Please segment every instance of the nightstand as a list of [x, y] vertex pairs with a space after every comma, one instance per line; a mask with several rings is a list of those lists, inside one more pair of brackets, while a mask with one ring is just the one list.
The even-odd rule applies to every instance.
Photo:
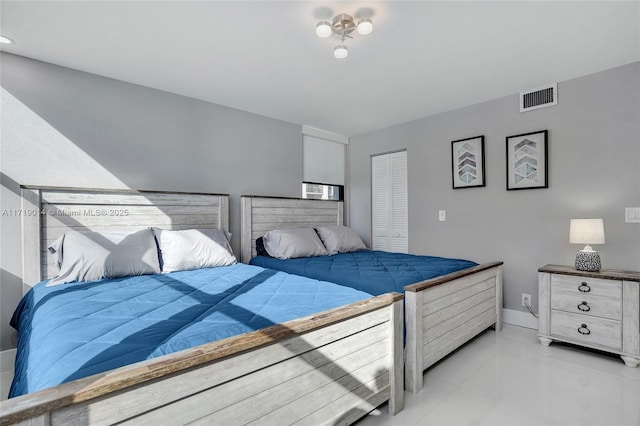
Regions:
[[553, 341], [560, 341], [613, 353], [619, 354], [628, 367], [637, 367], [640, 363], [640, 272], [612, 270], [602, 270], [598, 272], [590, 272], [580, 271], [570, 266], [546, 265], [538, 270], [539, 290], [539, 323], [538, 340], [546, 347]]

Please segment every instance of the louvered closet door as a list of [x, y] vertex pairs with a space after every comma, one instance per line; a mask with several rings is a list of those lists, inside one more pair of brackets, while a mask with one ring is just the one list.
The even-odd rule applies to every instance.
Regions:
[[407, 158], [406, 151], [372, 156], [372, 249], [406, 253], [408, 249], [408, 202], [407, 179]]
[[372, 250], [390, 250], [390, 230], [391, 217], [390, 206], [391, 202], [390, 167], [390, 154], [385, 154], [372, 157]]

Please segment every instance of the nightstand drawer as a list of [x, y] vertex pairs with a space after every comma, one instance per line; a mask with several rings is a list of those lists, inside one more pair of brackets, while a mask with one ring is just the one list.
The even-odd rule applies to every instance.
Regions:
[[622, 329], [621, 322], [607, 319], [591, 317], [580, 314], [573, 314], [555, 310], [551, 310], [551, 335], [555, 337], [616, 349], [621, 349], [622, 345]]
[[566, 293], [572, 293], [582, 295], [599, 296], [621, 300], [622, 290], [622, 285], [621, 281], [595, 278], [564, 275], [554, 275], [551, 276], [551, 287], [552, 299], [557, 292]]
[[599, 296], [595, 296], [588, 293], [577, 294], [574, 292], [563, 292], [557, 291], [553, 293], [551, 300], [551, 308], [553, 309], [582, 315], [606, 318], [618, 321], [622, 319], [622, 302], [621, 298], [614, 298]]

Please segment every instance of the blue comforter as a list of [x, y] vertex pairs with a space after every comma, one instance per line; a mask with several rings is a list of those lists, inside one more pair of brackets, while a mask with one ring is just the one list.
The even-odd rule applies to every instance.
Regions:
[[15, 376], [9, 397], [29, 393], [132, 363], [160, 356], [202, 344], [251, 331], [368, 298], [369, 294], [326, 282], [322, 282], [254, 266], [238, 264], [229, 267], [210, 268], [159, 275], [150, 275], [48, 287], [42, 281], [24, 296], [13, 316], [10, 324], [19, 331]]
[[403, 293], [405, 286], [477, 265], [476, 263], [466, 260], [388, 252], [363, 250], [349, 253], [344, 253], [327, 256], [307, 257], [284, 260], [263, 256], [253, 258], [250, 264], [283, 271], [289, 273], [332, 282], [374, 295], [378, 295], [392, 291]]

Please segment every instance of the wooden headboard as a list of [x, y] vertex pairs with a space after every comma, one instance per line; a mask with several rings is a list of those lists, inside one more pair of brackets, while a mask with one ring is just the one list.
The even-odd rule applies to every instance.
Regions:
[[53, 258], [48, 252], [47, 247], [67, 231], [133, 231], [151, 226], [173, 230], [196, 228], [203, 229], [220, 229], [229, 230], [228, 195], [224, 194], [98, 189], [22, 186], [23, 264], [23, 286], [26, 290], [41, 280], [56, 276], [57, 270]]
[[334, 201], [290, 198], [254, 196], [241, 196], [241, 262], [248, 263], [256, 254], [255, 240], [262, 236], [268, 231], [276, 229], [313, 227], [324, 225], [343, 225], [343, 201]]

